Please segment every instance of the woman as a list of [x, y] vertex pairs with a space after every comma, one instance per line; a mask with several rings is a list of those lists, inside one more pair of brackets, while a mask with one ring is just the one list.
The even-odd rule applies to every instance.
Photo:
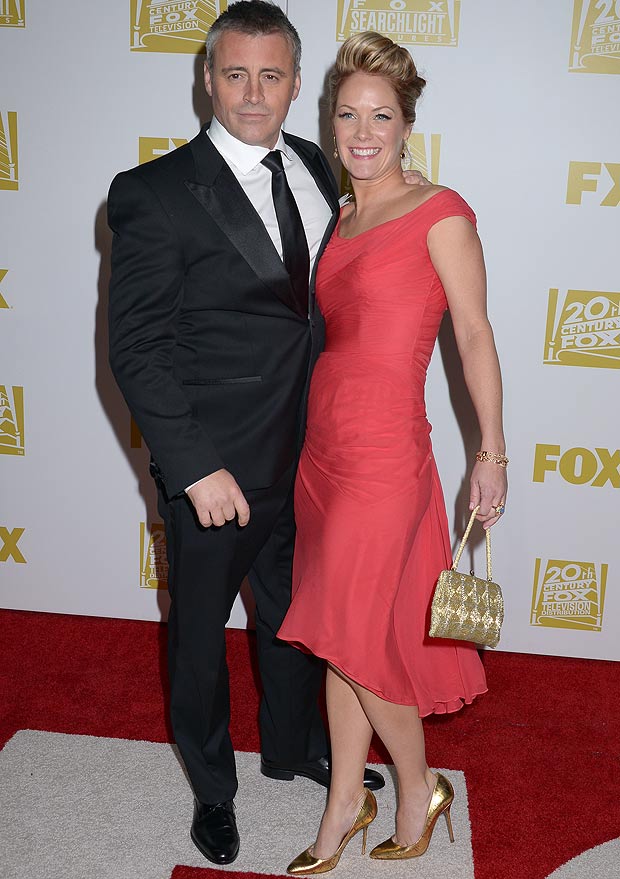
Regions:
[[429, 607], [438, 573], [451, 565], [451, 552], [445, 506], [430, 443], [424, 400], [426, 371], [445, 307], [450, 309], [467, 385], [479, 420], [483, 448], [492, 458], [475, 463], [471, 479], [471, 509], [480, 504], [479, 518], [485, 528], [493, 525], [502, 513], [507, 490], [501, 410], [501, 379], [492, 333], [486, 314], [485, 268], [472, 210], [455, 192], [440, 186], [410, 187], [402, 180], [401, 157], [415, 118], [415, 104], [425, 84], [407, 51], [377, 33], [365, 33], [350, 38], [341, 46], [329, 84], [336, 150], [351, 177], [355, 199], [345, 207], [317, 271], [317, 298], [326, 322], [326, 347], [314, 371], [310, 395], [306, 439], [297, 476], [295, 505], [298, 530], [293, 577], [293, 601], [278, 636], [327, 660], [327, 701], [332, 751], [332, 782], [316, 842], [289, 865], [289, 873], [312, 874], [333, 869], [350, 837], [369, 826], [377, 811], [374, 796], [361, 785], [373, 728], [387, 746], [397, 771], [399, 796], [394, 837], [375, 847], [370, 857], [390, 859], [423, 855], [439, 815], [444, 814], [452, 837], [449, 813], [454, 794], [449, 781], [427, 768], [421, 716], [455, 711], [487, 689], [483, 669], [474, 645], [427, 638]]

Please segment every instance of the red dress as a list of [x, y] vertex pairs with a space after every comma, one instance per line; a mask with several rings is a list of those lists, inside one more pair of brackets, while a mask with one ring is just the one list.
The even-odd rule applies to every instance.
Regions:
[[306, 435], [295, 486], [296, 543], [293, 570], [293, 600], [278, 636], [329, 661], [348, 677], [390, 702], [418, 706], [420, 716], [454, 711], [487, 689], [483, 667], [473, 644], [428, 638], [430, 601], [439, 572], [451, 565], [451, 547], [443, 494], [432, 451], [424, 395], [426, 373], [447, 301], [427, 248], [427, 233], [435, 223], [450, 216], [464, 216], [475, 225], [475, 214], [457, 193], [444, 189], [407, 214], [348, 239], [339, 237], [339, 223], [320, 261], [317, 276], [317, 299], [326, 323], [326, 345], [312, 375]]

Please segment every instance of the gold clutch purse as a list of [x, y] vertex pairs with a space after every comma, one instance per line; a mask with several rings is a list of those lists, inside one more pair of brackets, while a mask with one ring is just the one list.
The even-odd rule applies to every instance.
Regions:
[[451, 569], [442, 571], [438, 579], [431, 607], [431, 621], [429, 635], [434, 637], [469, 641], [483, 646], [494, 647], [498, 644], [504, 615], [504, 604], [500, 585], [491, 581], [491, 556], [490, 529], [486, 529], [486, 551], [487, 575], [486, 579], [458, 572], [457, 568], [479, 508], [477, 506], [472, 513]]

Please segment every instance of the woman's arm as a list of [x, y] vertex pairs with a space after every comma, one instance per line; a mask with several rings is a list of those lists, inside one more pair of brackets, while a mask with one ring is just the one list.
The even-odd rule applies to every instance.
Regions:
[[[445, 290], [452, 318], [459, 353], [462, 361], [465, 379], [478, 419], [481, 435], [481, 449], [489, 452], [505, 454], [505, 444], [502, 422], [502, 387], [500, 369], [492, 329], [487, 316], [486, 303], [486, 274], [481, 244], [473, 225], [464, 217], [456, 216], [441, 220], [430, 229], [427, 240], [431, 259]], [[475, 462], [471, 478], [470, 510], [480, 503], [479, 518], [487, 528], [499, 520], [494, 508], [505, 501], [507, 489], [506, 469], [495, 462]]]

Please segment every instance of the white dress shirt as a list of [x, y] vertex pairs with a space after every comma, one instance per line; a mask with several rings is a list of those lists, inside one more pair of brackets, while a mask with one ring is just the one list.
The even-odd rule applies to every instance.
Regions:
[[[271, 192], [272, 172], [260, 163], [270, 151], [265, 147], [247, 144], [232, 136], [214, 116], [207, 134], [230, 168], [262, 220], [281, 258], [282, 250], [280, 234]], [[295, 151], [286, 144], [281, 131], [274, 149], [281, 152], [286, 177], [299, 209], [309, 248], [311, 273], [324, 233], [333, 212], [318, 187], [311, 174]]]

